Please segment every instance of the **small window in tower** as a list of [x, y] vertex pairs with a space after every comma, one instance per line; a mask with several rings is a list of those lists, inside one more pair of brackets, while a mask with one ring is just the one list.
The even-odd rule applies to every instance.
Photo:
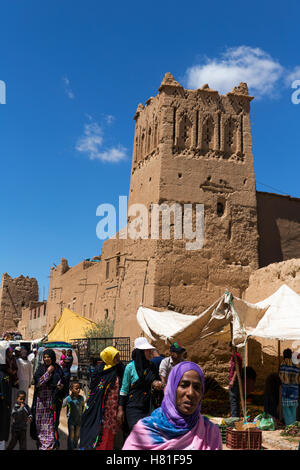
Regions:
[[90, 303], [89, 306], [89, 317], [91, 318], [92, 317], [93, 303]]
[[109, 261], [106, 261], [106, 279], [110, 278], [109, 277], [109, 269], [110, 271]]
[[217, 205], [217, 213], [218, 217], [222, 217], [224, 215], [225, 209], [225, 203], [223, 202], [218, 202]]
[[109, 310], [107, 309], [105, 309], [105, 320], [107, 320], [109, 315]]

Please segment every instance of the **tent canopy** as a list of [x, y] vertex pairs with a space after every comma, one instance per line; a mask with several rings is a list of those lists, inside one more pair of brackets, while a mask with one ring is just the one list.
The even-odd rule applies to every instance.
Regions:
[[249, 332], [255, 327], [266, 311], [266, 307], [262, 308], [237, 298], [233, 298], [228, 291], [222, 297], [217, 300], [200, 315], [187, 315], [168, 310], [164, 311], [158, 311], [140, 306], [138, 310], [137, 315], [137, 320], [142, 329], [148, 337], [155, 341], [161, 340], [173, 342], [177, 340], [185, 344], [187, 344], [197, 339], [201, 339], [216, 333], [221, 332], [232, 322], [233, 328], [233, 343], [237, 346], [243, 346]]
[[66, 308], [62, 311], [62, 314], [52, 328], [48, 334], [48, 342], [58, 341], [62, 341], [68, 343], [73, 339], [84, 338], [86, 330], [96, 325], [94, 322]]
[[267, 311], [254, 330], [249, 335], [254, 336], [264, 338], [282, 340], [300, 340], [300, 296], [294, 291], [286, 285], [282, 285], [274, 294], [262, 301], [255, 304], [258, 308], [267, 308]]

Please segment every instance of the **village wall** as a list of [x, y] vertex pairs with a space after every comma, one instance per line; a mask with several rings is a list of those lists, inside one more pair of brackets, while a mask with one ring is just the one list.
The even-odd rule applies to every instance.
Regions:
[[30, 302], [29, 307], [22, 309], [22, 317], [18, 325], [18, 330], [21, 334], [24, 340], [29, 340], [41, 338], [48, 333], [47, 328], [47, 302], [43, 301], [44, 302]]
[[47, 310], [47, 329], [49, 331], [58, 319], [65, 307], [70, 309], [89, 319], [96, 321], [99, 307], [98, 297], [98, 293], [100, 286], [103, 281], [101, 260], [99, 259], [92, 261], [84, 261], [73, 267], [69, 267], [68, 263], [66, 259], [62, 259], [60, 265], [55, 268], [51, 267], [50, 276]]

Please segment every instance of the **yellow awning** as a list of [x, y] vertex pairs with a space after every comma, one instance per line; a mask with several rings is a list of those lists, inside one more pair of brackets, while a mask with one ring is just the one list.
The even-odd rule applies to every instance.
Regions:
[[74, 312], [69, 309], [65, 308], [62, 313], [62, 314], [52, 328], [48, 334], [48, 342], [59, 341], [70, 342], [70, 340], [80, 338], [84, 338], [86, 330], [91, 328], [96, 325], [96, 323]]

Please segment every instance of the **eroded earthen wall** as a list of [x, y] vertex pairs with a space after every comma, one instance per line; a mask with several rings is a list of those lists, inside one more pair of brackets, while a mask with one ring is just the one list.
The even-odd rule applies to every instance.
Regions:
[[36, 279], [22, 276], [22, 275], [15, 279], [10, 277], [6, 272], [2, 277], [0, 292], [0, 334], [8, 330], [12, 330], [17, 331], [18, 323], [21, 319], [22, 315], [22, 309], [28, 306], [31, 301], [38, 301], [38, 284]]
[[62, 259], [60, 265], [55, 268], [51, 268], [50, 277], [47, 311], [47, 328], [49, 331], [56, 321], [57, 321], [65, 307], [70, 309], [94, 321], [97, 321], [98, 311], [98, 301], [100, 285], [103, 281], [102, 266], [100, 259], [97, 258], [95, 261], [84, 261], [73, 267], [69, 267], [67, 260]]
[[42, 302], [31, 301], [28, 307], [22, 309], [22, 317], [18, 325], [18, 330], [21, 334], [24, 340], [29, 340], [42, 338], [44, 336], [48, 333], [47, 326], [47, 302], [44, 301]]
[[257, 192], [258, 223], [259, 231], [259, 257], [260, 267], [266, 266], [272, 263], [278, 262], [294, 258], [300, 257], [300, 199], [292, 198], [288, 196], [283, 196], [269, 193]]

